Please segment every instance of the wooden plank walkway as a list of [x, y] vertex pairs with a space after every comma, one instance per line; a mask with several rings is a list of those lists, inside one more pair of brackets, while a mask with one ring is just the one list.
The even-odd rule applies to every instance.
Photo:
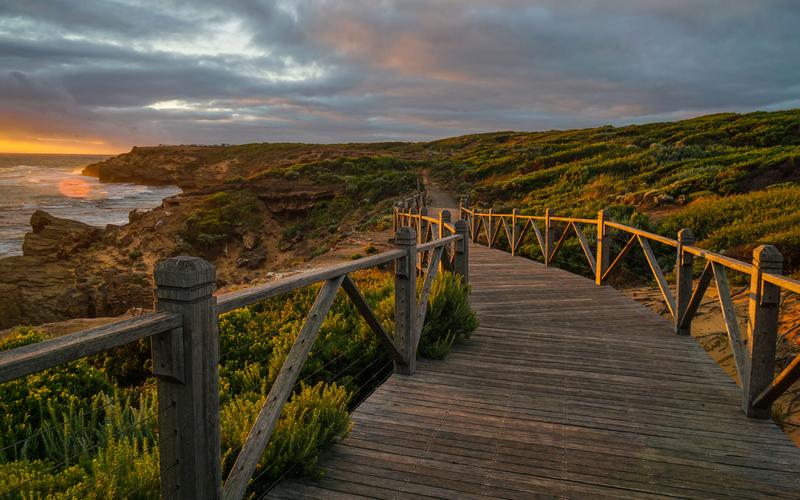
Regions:
[[415, 376], [394, 375], [354, 412], [352, 433], [322, 456], [320, 478], [285, 480], [270, 493], [274, 498], [540, 498], [643, 498], [666, 497], [697, 498], [800, 498], [800, 452], [771, 421], [748, 420], [739, 409], [740, 392], [734, 383], [691, 338], [675, 336], [665, 319], [609, 287], [598, 287], [585, 278], [473, 244], [470, 259], [473, 305], [482, 323], [471, 339], [456, 347], [445, 361], [421, 361]]

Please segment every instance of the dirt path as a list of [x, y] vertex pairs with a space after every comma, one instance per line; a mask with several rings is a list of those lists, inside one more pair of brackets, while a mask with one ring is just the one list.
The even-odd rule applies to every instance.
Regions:
[[455, 197], [450, 193], [441, 189], [435, 180], [431, 179], [428, 171], [424, 169], [421, 173], [422, 181], [430, 197], [430, 207], [433, 209], [441, 209], [445, 208], [451, 210], [451, 215], [455, 216], [458, 214], [452, 213], [453, 209], [458, 209], [459, 204]]

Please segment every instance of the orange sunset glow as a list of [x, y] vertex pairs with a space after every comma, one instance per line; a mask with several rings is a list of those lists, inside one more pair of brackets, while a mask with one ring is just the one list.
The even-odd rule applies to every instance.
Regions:
[[128, 149], [123, 147], [113, 146], [101, 140], [35, 139], [11, 139], [0, 136], [0, 153], [46, 154], [118, 154], [126, 151]]

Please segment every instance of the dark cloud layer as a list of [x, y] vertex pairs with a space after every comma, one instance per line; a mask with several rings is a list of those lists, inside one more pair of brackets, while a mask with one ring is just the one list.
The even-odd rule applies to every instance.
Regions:
[[6, 140], [101, 140], [116, 149], [144, 143], [209, 143], [263, 141], [336, 141], [433, 138], [463, 133], [502, 129], [532, 130], [670, 119], [724, 110], [771, 109], [800, 106], [800, 2], [791, 0], [657, 0], [423, 1], [419, 0], [349, 1], [195, 1], [7, 0], [0, 5], [0, 134]]

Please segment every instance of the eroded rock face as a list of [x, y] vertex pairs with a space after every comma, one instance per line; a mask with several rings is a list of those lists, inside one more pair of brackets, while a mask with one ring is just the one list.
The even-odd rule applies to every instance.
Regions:
[[102, 230], [77, 221], [55, 217], [48, 213], [38, 209], [31, 217], [32, 232], [26, 234], [23, 243], [23, 255], [29, 257], [39, 257], [50, 260], [56, 260], [64, 258], [76, 251], [86, 248], [101, 238]]
[[146, 274], [138, 277], [99, 265], [96, 258], [86, 255], [92, 245], [102, 240], [105, 231], [80, 222], [56, 217], [39, 209], [31, 217], [32, 232], [26, 234], [23, 245], [23, 255], [0, 259], [0, 329], [22, 324], [34, 324], [76, 317], [90, 317], [100, 314], [120, 314], [133, 304], [152, 302], [152, 291]]

